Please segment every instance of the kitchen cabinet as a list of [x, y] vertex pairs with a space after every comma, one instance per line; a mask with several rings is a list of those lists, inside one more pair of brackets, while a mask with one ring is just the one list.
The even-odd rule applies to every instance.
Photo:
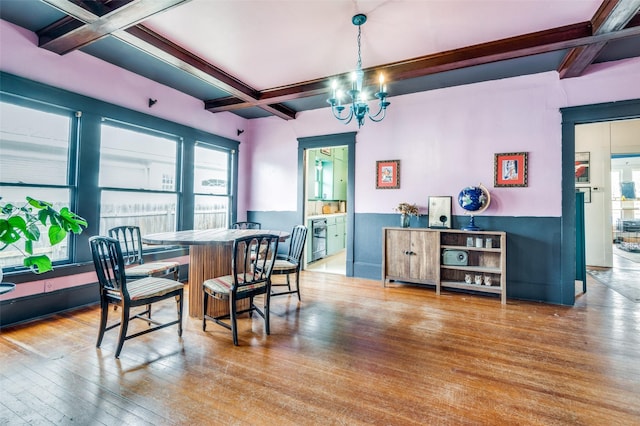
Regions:
[[347, 170], [346, 147], [333, 148], [330, 155], [323, 153], [319, 150], [307, 150], [307, 198], [311, 200], [321, 199], [326, 200], [346, 200], [347, 196]]
[[327, 218], [327, 255], [331, 255], [336, 253], [345, 248], [345, 216], [344, 215], [340, 216], [335, 216]]
[[346, 161], [336, 158], [333, 165], [333, 200], [347, 200], [347, 166]]

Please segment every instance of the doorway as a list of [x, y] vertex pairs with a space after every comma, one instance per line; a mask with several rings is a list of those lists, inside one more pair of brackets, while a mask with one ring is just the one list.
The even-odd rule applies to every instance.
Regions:
[[310, 228], [310, 235], [311, 255], [306, 259], [305, 269], [311, 271], [346, 275], [346, 239], [347, 225], [346, 221], [347, 185], [348, 166], [346, 160], [348, 156], [348, 146], [329, 146], [314, 149], [307, 149], [305, 153], [305, 195], [304, 199], [305, 207], [305, 215]]
[[[306, 224], [309, 229], [303, 269], [343, 274], [350, 277], [354, 275], [354, 249], [355, 217], [354, 213], [355, 179], [355, 132], [303, 138], [298, 138], [298, 210], [301, 222]], [[313, 225], [317, 221], [317, 230], [325, 228], [326, 232], [320, 234], [326, 238], [323, 244], [313, 243]], [[320, 253], [323, 245], [326, 253]], [[317, 253], [312, 253], [315, 246]]]
[[640, 141], [636, 138], [640, 131], [640, 119], [626, 119], [580, 124], [575, 125], [575, 178], [576, 190], [584, 193], [586, 263], [588, 273], [602, 283], [622, 294], [639, 294], [640, 287], [634, 288], [632, 283], [640, 283], [640, 195], [635, 187], [640, 187]]
[[576, 296], [575, 292], [576, 254], [576, 230], [575, 163], [576, 143], [576, 126], [581, 124], [620, 120], [635, 119], [640, 118], [640, 99], [630, 100], [563, 108], [561, 109], [562, 119], [562, 192], [561, 239], [560, 261], [561, 269], [560, 303], [571, 305], [575, 303]]

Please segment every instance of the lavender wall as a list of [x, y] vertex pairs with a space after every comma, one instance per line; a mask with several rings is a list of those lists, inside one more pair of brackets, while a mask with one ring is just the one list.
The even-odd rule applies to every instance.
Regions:
[[[418, 203], [424, 210], [429, 195], [456, 195], [462, 187], [484, 183], [492, 192], [492, 205], [485, 213], [488, 227], [510, 231], [508, 296], [571, 304], [565, 292], [573, 293], [573, 282], [561, 283], [560, 270], [562, 197], [561, 178], [561, 116], [559, 110], [564, 107], [640, 98], [640, 58], [592, 66], [583, 77], [559, 81], [557, 72], [552, 72], [393, 97], [393, 82], [389, 83], [391, 105], [386, 119], [380, 123], [367, 122], [357, 133], [355, 173], [355, 213], [361, 216], [353, 242], [354, 254], [350, 261], [357, 277], [380, 277], [380, 227], [392, 225], [393, 208], [400, 202]], [[273, 216], [274, 223], [297, 209], [298, 138], [355, 131], [355, 125], [344, 126], [333, 118], [327, 108], [300, 113], [296, 120], [286, 121], [276, 118], [245, 120], [230, 113], [212, 114], [204, 110], [202, 101], [79, 52], [61, 56], [38, 48], [35, 34], [0, 20], [0, 70], [233, 139], [238, 128], [246, 130], [240, 138], [239, 199], [239, 219], [245, 219], [247, 212], [285, 212]], [[529, 152], [529, 186], [525, 188], [493, 188], [493, 157], [495, 152]], [[397, 190], [375, 190], [375, 161], [401, 159], [401, 188]], [[148, 97], [159, 100], [151, 110], [147, 104]], [[532, 248], [537, 246], [535, 263], [530, 260]], [[454, 216], [464, 212], [454, 203]], [[542, 236], [533, 226], [545, 229]]]
[[[246, 120], [234, 114], [228, 113], [213, 114], [205, 110], [203, 101], [120, 68], [81, 52], [77, 51], [61, 56], [38, 47], [38, 39], [36, 34], [0, 19], [0, 70], [39, 82], [169, 120], [218, 135], [237, 140], [236, 129], [245, 127]], [[147, 107], [149, 97], [159, 101], [151, 108]]]
[[[490, 189], [493, 203], [484, 214], [494, 216], [524, 216], [561, 217], [561, 117], [559, 109], [564, 107], [620, 100], [640, 98], [640, 58], [591, 67], [584, 77], [559, 80], [557, 72], [552, 72], [462, 86], [390, 98], [391, 103], [387, 118], [381, 123], [367, 122], [357, 133], [355, 180], [356, 190], [355, 213], [393, 213], [393, 208], [401, 201], [416, 203], [424, 209], [429, 195], [457, 195], [461, 187], [482, 183]], [[297, 138], [357, 130], [355, 123], [345, 126], [333, 118], [328, 108], [300, 113], [296, 120], [288, 121], [272, 118], [251, 120], [248, 144], [250, 155], [243, 155], [241, 170], [249, 170], [254, 158], [260, 158], [261, 167], [245, 177], [241, 192], [250, 194], [246, 202], [247, 211], [296, 211]], [[494, 152], [529, 152], [529, 186], [525, 188], [493, 188]], [[397, 190], [375, 190], [375, 160], [401, 159], [401, 188]], [[252, 193], [247, 187], [278, 187], [278, 197], [272, 197], [263, 192]], [[454, 215], [464, 214], [463, 210], [454, 203]], [[392, 95], [393, 85], [390, 81], [389, 90]]]
[[[355, 212], [390, 213], [399, 202], [406, 201], [425, 207], [429, 195], [456, 195], [462, 187], [482, 183], [492, 191], [492, 205], [484, 214], [499, 216], [561, 216], [560, 167], [560, 108], [564, 107], [619, 100], [640, 98], [640, 59], [634, 59], [592, 66], [584, 77], [562, 80], [553, 72], [462, 86], [391, 98], [388, 116], [382, 123], [369, 122], [357, 132]], [[297, 138], [357, 130], [354, 124], [345, 126], [332, 118], [329, 110], [323, 109], [300, 113], [296, 120], [286, 121], [273, 117], [248, 121], [230, 113], [212, 114], [204, 110], [202, 101], [77, 51], [61, 56], [37, 47], [37, 35], [0, 19], [0, 70], [160, 117], [243, 142], [240, 147], [239, 218], [243, 218], [247, 211], [296, 211], [297, 167]], [[493, 188], [493, 153], [529, 151], [529, 186], [525, 188]], [[375, 190], [375, 160], [401, 159], [401, 188], [397, 190]], [[279, 189], [277, 198], [249, 189], [265, 186]], [[147, 106], [148, 98], [159, 99], [152, 109]], [[239, 139], [235, 134], [238, 128], [247, 129]], [[454, 203], [454, 214], [464, 214]], [[252, 168], [258, 158], [261, 167]], [[388, 86], [392, 96], [393, 82]]]

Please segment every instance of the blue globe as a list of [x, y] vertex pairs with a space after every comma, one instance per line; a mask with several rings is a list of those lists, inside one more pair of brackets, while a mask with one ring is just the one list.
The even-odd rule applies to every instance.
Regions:
[[462, 228], [464, 230], [476, 231], [481, 229], [475, 225], [473, 213], [478, 213], [484, 211], [490, 205], [490, 195], [486, 187], [481, 184], [478, 186], [472, 186], [463, 188], [458, 195], [458, 203], [463, 209], [471, 213], [470, 221], [468, 225]]
[[484, 209], [487, 204], [489, 199], [485, 189], [481, 187], [471, 186], [462, 189], [458, 195], [458, 202], [461, 207], [465, 210], [472, 212], [476, 212]]

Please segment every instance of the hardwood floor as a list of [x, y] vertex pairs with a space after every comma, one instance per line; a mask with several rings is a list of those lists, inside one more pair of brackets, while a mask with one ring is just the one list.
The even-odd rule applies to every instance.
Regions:
[[[587, 294], [580, 295], [574, 308], [510, 300], [502, 307], [498, 298], [448, 292], [436, 297], [433, 289], [399, 285], [383, 288], [381, 282], [320, 273], [302, 272], [302, 303], [294, 295], [272, 298], [272, 335], [265, 337], [261, 318], [242, 319], [239, 332], [240, 347], [233, 347], [230, 331], [211, 323], [203, 333], [200, 321], [187, 316], [182, 340], [172, 327], [125, 342], [119, 361], [113, 355], [118, 332], [107, 332], [102, 349], [95, 348], [99, 312], [95, 306], [16, 326], [4, 327], [0, 333], [0, 424], [157, 425], [231, 425], [235, 424], [302, 425], [415, 424], [628, 425], [640, 422], [640, 304], [633, 303], [589, 277]], [[175, 315], [175, 304], [167, 303], [156, 310], [158, 315]]]

